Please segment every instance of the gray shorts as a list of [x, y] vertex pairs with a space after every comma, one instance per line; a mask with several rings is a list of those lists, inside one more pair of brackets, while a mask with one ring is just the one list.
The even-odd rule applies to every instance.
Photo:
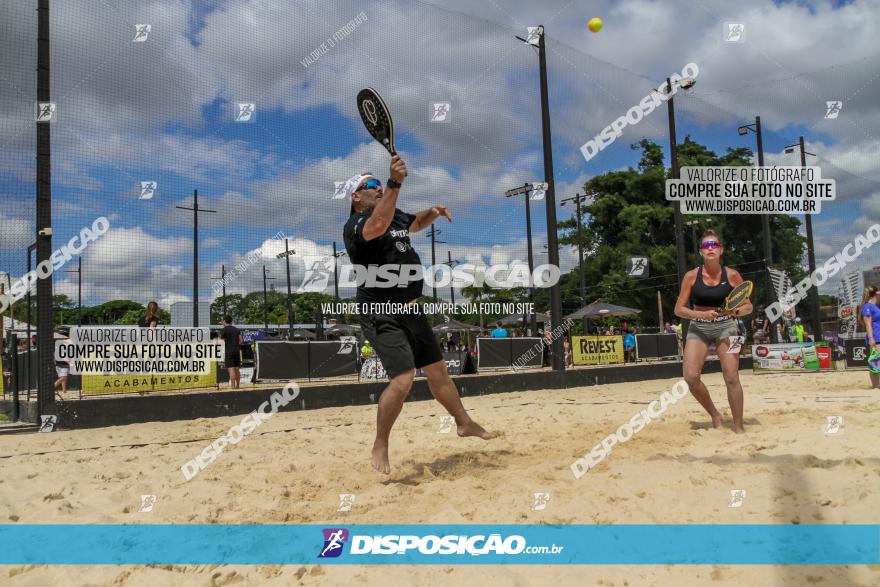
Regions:
[[731, 336], [738, 336], [738, 331], [736, 321], [729, 318], [724, 320], [709, 322], [693, 320], [690, 322], [687, 333], [686, 340], [697, 339], [709, 344], [717, 344]]

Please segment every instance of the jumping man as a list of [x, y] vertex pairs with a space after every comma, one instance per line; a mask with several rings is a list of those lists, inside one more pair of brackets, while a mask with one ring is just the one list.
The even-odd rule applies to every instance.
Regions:
[[363, 307], [359, 319], [364, 335], [370, 340], [390, 379], [378, 401], [377, 432], [372, 451], [372, 467], [380, 473], [390, 474], [388, 451], [390, 431], [412, 386], [416, 368], [421, 368], [426, 377], [431, 393], [455, 419], [459, 436], [476, 436], [488, 440], [492, 435], [471, 419], [462, 405], [457, 389], [448, 374], [441, 350], [427, 319], [421, 312], [380, 314], [364, 312], [364, 305], [389, 302], [400, 307], [414, 303], [422, 293], [424, 283], [422, 278], [400, 270], [400, 265], [421, 266], [421, 260], [411, 245], [409, 234], [425, 229], [441, 216], [453, 221], [447, 206], [439, 205], [415, 214], [406, 213], [396, 208], [399, 191], [408, 172], [404, 161], [396, 155], [391, 159], [390, 178], [384, 191], [381, 182], [369, 174], [356, 175], [346, 182], [345, 191], [351, 202], [351, 215], [345, 225], [343, 233], [346, 250], [353, 264], [360, 266], [394, 266], [393, 275], [408, 277], [403, 286], [377, 287], [370, 283], [358, 286], [356, 300]]

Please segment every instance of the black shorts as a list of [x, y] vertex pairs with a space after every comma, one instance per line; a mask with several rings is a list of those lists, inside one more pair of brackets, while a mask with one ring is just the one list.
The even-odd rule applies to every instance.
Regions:
[[241, 360], [240, 353], [236, 353], [234, 354], [230, 354], [225, 356], [224, 362], [226, 368], [241, 368]]
[[360, 314], [359, 320], [364, 338], [370, 342], [390, 378], [414, 369], [423, 367], [442, 360], [443, 356], [438, 342], [426, 317], [421, 314], [400, 314], [394, 315]]

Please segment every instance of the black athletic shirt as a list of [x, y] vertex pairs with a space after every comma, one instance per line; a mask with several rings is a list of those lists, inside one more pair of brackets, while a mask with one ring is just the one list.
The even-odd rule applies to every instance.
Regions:
[[227, 356], [238, 355], [240, 350], [239, 338], [240, 332], [237, 328], [231, 325], [225, 325], [220, 333], [220, 337], [225, 343], [224, 354]]
[[[402, 265], [406, 264], [421, 265], [420, 258], [411, 245], [409, 234], [409, 228], [415, 219], [415, 215], [406, 213], [396, 208], [395, 213], [386, 233], [368, 242], [363, 237], [363, 229], [367, 219], [372, 215], [372, 210], [352, 214], [345, 225], [343, 233], [345, 247], [352, 264], [365, 267], [387, 265]], [[374, 287], [358, 286], [356, 300], [361, 303], [393, 301], [394, 302], [408, 302], [422, 295], [424, 281], [420, 278], [410, 277], [411, 281], [402, 286]], [[396, 277], [400, 275], [400, 268], [396, 268], [391, 272]], [[380, 281], [389, 281], [387, 277], [380, 276]]]
[[726, 267], [722, 266], [721, 277], [719, 284], [712, 286], [705, 284], [702, 277], [702, 267], [698, 268], [695, 282], [692, 289], [691, 298], [691, 304], [706, 307], [718, 307], [722, 306], [727, 296], [733, 291], [733, 287], [729, 282]]

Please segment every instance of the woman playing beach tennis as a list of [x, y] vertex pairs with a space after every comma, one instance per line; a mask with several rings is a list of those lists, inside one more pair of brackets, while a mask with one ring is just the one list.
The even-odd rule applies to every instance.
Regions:
[[[743, 391], [739, 379], [739, 346], [736, 317], [752, 313], [752, 306], [748, 298], [750, 284], [744, 281], [738, 271], [721, 265], [721, 257], [724, 251], [720, 238], [713, 230], [709, 230], [701, 237], [700, 248], [703, 264], [685, 274], [674, 312], [680, 318], [691, 320], [686, 336], [683, 363], [683, 376], [692, 394], [709, 414], [716, 429], [722, 425], [721, 416], [714, 404], [706, 387], [701, 380], [701, 374], [710, 346], [714, 344], [720, 361], [734, 423], [733, 430], [737, 433], [743, 433]], [[729, 298], [736, 288], [743, 293], [738, 304], [729, 304]], [[726, 311], [722, 308], [732, 306], [736, 309]]]

